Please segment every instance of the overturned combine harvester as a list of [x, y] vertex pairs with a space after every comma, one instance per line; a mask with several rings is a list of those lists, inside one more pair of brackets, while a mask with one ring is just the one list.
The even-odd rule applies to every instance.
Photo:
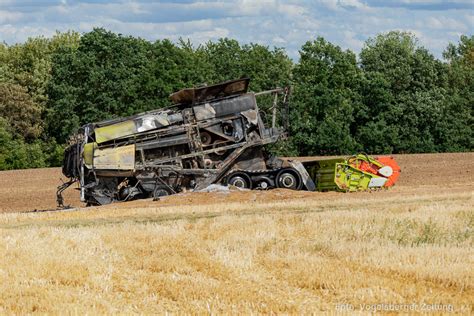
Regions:
[[[71, 139], [64, 157], [63, 174], [71, 180], [58, 187], [57, 197], [59, 206], [63, 206], [62, 192], [73, 183], [79, 182], [81, 200], [89, 205], [99, 205], [142, 198], [157, 197], [192, 189], [197, 191], [215, 183], [228, 184], [243, 188], [254, 189], [285, 188], [297, 190], [322, 191], [334, 190], [347, 191], [357, 191], [390, 186], [397, 180], [400, 169], [391, 157], [372, 158], [362, 154], [346, 159], [311, 160], [304, 162], [271, 156], [265, 151], [265, 145], [287, 138], [289, 89], [276, 89], [257, 93], [247, 92], [250, 79], [239, 79], [215, 85], [181, 90], [169, 96], [173, 103], [170, 107], [123, 118], [84, 125]], [[256, 98], [261, 95], [272, 95], [271, 118], [271, 127], [266, 127], [262, 113], [257, 105]]]

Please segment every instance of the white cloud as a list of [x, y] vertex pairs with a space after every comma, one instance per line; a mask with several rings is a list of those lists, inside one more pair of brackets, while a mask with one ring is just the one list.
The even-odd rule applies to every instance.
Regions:
[[5, 24], [17, 22], [23, 18], [24, 18], [24, 14], [20, 12], [15, 12], [3, 10], [0, 10], [0, 25], [3, 24]]
[[[463, 23], [459, 20], [453, 18], [439, 17], [428, 17], [426, 20], [426, 26], [432, 29], [442, 30], [444, 29], [448, 30], [469, 31], [468, 26]], [[419, 28], [424, 26], [422, 24], [418, 24]]]
[[[322, 36], [345, 49], [360, 50], [365, 40], [379, 33], [395, 29], [411, 30], [420, 37], [420, 42], [439, 56], [448, 43], [457, 41], [460, 34], [472, 33], [474, 18], [471, 10], [411, 10], [409, 5], [425, 4], [429, 5], [442, 3], [436, 0], [398, 0], [381, 2], [373, 0], [194, 0], [175, 2], [171, 1], [125, 0], [101, 1], [97, 0], [77, 1], [54, 0], [22, 1], [0, 0], [0, 40], [9, 43], [22, 42], [30, 36], [44, 35], [49, 37], [57, 30], [64, 31], [70, 29], [87, 32], [96, 27], [103, 27], [118, 33], [137, 36], [151, 40], [167, 38], [175, 40], [181, 37], [188, 38], [196, 44], [223, 37], [235, 38], [243, 43], [253, 42], [286, 47], [289, 55], [296, 59], [298, 50], [304, 42]], [[456, 0], [456, 4], [469, 2]]]
[[336, 10], [340, 9], [339, 5], [338, 4], [338, 0], [316, 0], [317, 2], [321, 4], [325, 7], [331, 10]]
[[279, 36], [276, 36], [272, 38], [272, 42], [275, 46], [276, 45], [286, 44], [287, 42], [286, 40]]
[[367, 7], [365, 4], [358, 0], [340, 0], [338, 1], [340, 6], [346, 6], [358, 8], [365, 8]]
[[[464, 19], [467, 23], [467, 27], [469, 28], [471, 34], [473, 33], [474, 27], [474, 14], [466, 14]], [[471, 12], [474, 13], [474, 10]]]
[[280, 4], [278, 7], [278, 12], [289, 17], [297, 19], [301, 18], [305, 16], [307, 12], [306, 8], [300, 5], [288, 4]]
[[147, 11], [140, 3], [132, 2], [131, 2], [127, 5], [129, 5], [132, 13], [137, 14], [151, 14], [151, 12]]
[[320, 3], [327, 8], [331, 10], [337, 11], [341, 9], [351, 9], [351, 8], [368, 10], [370, 8], [363, 1], [357, 0], [317, 0], [316, 2]]
[[48, 28], [43, 27], [39, 27], [23, 26], [19, 27], [9, 24], [0, 25], [0, 33], [2, 38], [12, 38], [18, 40], [14, 42], [19, 42], [27, 40], [30, 37], [40, 36], [51, 37], [55, 34], [55, 30], [52, 30]]
[[210, 40], [216, 40], [220, 38], [228, 37], [230, 33], [228, 29], [219, 27], [218, 27], [213, 28], [213, 29], [205, 31], [198, 31], [189, 34], [185, 37], [192, 38], [194, 43], [201, 44], [202, 44]]
[[[451, 2], [468, 4], [472, 4], [472, 1], [470, 0], [454, 0], [456, 1], [449, 0], [445, 1], [447, 0], [398, 0], [399, 3], [400, 2], [407, 4], [437, 4], [445, 2]], [[393, 1], [396, 2], [398, 2], [397, 1]]]
[[232, 4], [232, 9], [237, 11], [241, 14], [248, 15], [253, 16], [251, 15], [256, 15], [265, 14], [265, 11], [271, 10], [276, 7], [276, 1], [272, 0], [262, 0], [258, 1], [250, 0], [238, 0], [236, 4]]
[[344, 38], [344, 42], [352, 49], [356, 51], [360, 51], [362, 49], [364, 42], [356, 38], [357, 34], [355, 32], [351, 31], [345, 31], [343, 32]]

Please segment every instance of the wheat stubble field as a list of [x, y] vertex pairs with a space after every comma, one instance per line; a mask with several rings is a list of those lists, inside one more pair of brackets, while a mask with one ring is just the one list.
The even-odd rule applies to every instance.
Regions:
[[[208, 313], [304, 313], [342, 310], [373, 310], [382, 304], [397, 306], [415, 305], [414, 311], [472, 313], [474, 292], [474, 214], [473, 191], [474, 153], [452, 154], [401, 155], [395, 156], [403, 171], [398, 185], [389, 191], [355, 194], [299, 192], [281, 190], [221, 193], [187, 193], [165, 198], [157, 202], [145, 200], [94, 208], [58, 212], [24, 213], [18, 212], [54, 207], [54, 190], [60, 176], [58, 169], [48, 169], [0, 172], [0, 313], [130, 313], [185, 312]], [[77, 207], [77, 191], [71, 190], [65, 197]]]

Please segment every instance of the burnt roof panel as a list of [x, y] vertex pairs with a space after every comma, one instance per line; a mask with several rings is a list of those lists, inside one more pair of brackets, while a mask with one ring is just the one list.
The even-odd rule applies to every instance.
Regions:
[[180, 90], [170, 95], [172, 102], [176, 104], [194, 104], [216, 99], [222, 98], [234, 95], [238, 95], [243, 94], [247, 92], [250, 79], [248, 78], [240, 78], [242, 79], [233, 80], [213, 85], [193, 88], [188, 88]]

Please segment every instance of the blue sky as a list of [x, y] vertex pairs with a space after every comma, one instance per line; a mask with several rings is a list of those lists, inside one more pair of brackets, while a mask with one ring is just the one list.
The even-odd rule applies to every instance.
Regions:
[[57, 31], [65, 31], [70, 29], [82, 32], [90, 31], [94, 27], [103, 27], [118, 33], [137, 36], [151, 40], [167, 38], [175, 41], [181, 38], [189, 38], [195, 45], [223, 37], [235, 38], [243, 43], [253, 42], [271, 46], [284, 47], [292, 58], [298, 59], [298, 50], [305, 41], [321, 36], [341, 47], [359, 52], [365, 40], [381, 32], [392, 30], [412, 31], [422, 44], [439, 58], [449, 42], [457, 42], [461, 34], [472, 35], [474, 31], [474, 0], [387, 0], [383, 1], [371, 0], [213, 0], [165, 0], [161, 1], [143, 0], [109, 0], [105, 1], [91, 0], [0, 0], [0, 40], [10, 44], [23, 41], [29, 37], [38, 35], [51, 36]]

